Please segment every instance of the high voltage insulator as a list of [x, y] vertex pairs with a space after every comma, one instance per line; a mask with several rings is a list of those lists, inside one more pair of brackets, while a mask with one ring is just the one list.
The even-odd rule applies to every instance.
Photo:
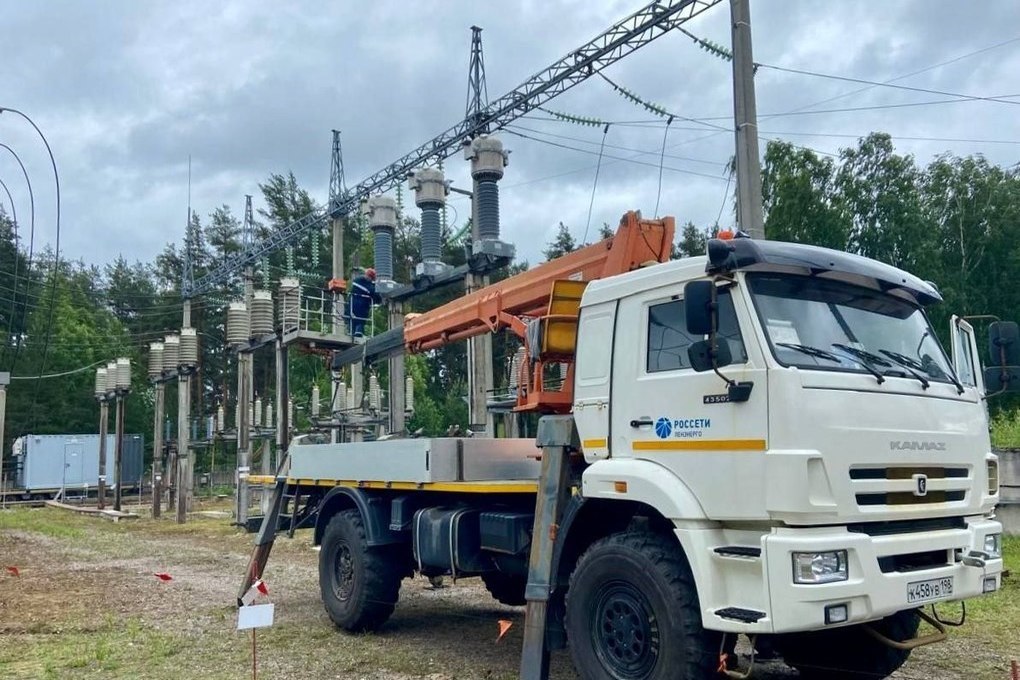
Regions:
[[294, 429], [294, 403], [292, 399], [289, 399], [287, 405], [288, 415], [288, 419], [287, 421], [290, 429]]
[[297, 278], [287, 277], [280, 280], [278, 292], [278, 317], [283, 332], [288, 332], [294, 330], [298, 327], [300, 316], [300, 284]]
[[179, 364], [180, 348], [180, 336], [174, 334], [165, 336], [164, 342], [163, 361], [163, 370], [170, 373], [176, 373]]
[[367, 206], [369, 213], [369, 226], [373, 233], [374, 245], [374, 265], [379, 282], [387, 282], [394, 280], [393, 257], [393, 240], [397, 222], [397, 213], [395, 201], [391, 198], [386, 196], [375, 196], [368, 200]]
[[604, 120], [594, 117], [587, 117], [565, 113], [543, 108], [542, 110], [556, 118], [565, 122], [569, 122], [579, 125], [591, 127], [602, 127], [607, 124]]
[[265, 418], [264, 422], [266, 428], [275, 428], [275, 423], [273, 417], [274, 415], [272, 403], [267, 403], [265, 409]]
[[227, 320], [226, 337], [228, 345], [239, 346], [247, 344], [250, 337], [250, 319], [247, 306], [243, 301], [230, 302], [227, 312]]
[[163, 360], [164, 344], [161, 342], [153, 342], [149, 345], [148, 368], [148, 374], [150, 378], [160, 378], [163, 368]]
[[257, 397], [254, 402], [254, 409], [252, 425], [257, 428], [262, 426], [263, 406], [262, 397]]
[[470, 146], [465, 147], [465, 159], [471, 160], [471, 174], [475, 182], [474, 211], [477, 222], [478, 239], [482, 241], [498, 240], [500, 235], [500, 226], [498, 182], [504, 175], [504, 169], [508, 162], [508, 153], [499, 139], [493, 136], [482, 135], [472, 140]]
[[248, 406], [248, 428], [251, 429], [254, 425], [254, 405], [250, 403]]
[[181, 328], [180, 334], [179, 347], [179, 365], [190, 368], [197, 366], [199, 359], [199, 350], [197, 332], [195, 328], [189, 327]]
[[333, 409], [335, 411], [344, 411], [347, 407], [347, 387], [344, 381], [336, 383], [336, 402]]
[[421, 244], [421, 263], [415, 275], [431, 274], [430, 267], [442, 261], [442, 241], [443, 231], [441, 223], [441, 210], [445, 205], [449, 187], [442, 172], [433, 168], [424, 168], [413, 175], [409, 180], [409, 187], [415, 191], [415, 203], [422, 211], [420, 236]]
[[96, 397], [104, 397], [107, 391], [107, 370], [104, 366], [96, 370], [94, 393]]
[[319, 406], [320, 396], [320, 390], [318, 386], [313, 384], [311, 392], [311, 408], [310, 412], [312, 418], [318, 418], [320, 410]]
[[414, 412], [414, 382], [412, 376], [407, 376], [405, 379], [405, 411], [410, 412]]
[[115, 392], [117, 387], [117, 361], [107, 362], [106, 370], [105, 383], [106, 392], [111, 393]]
[[369, 378], [369, 409], [376, 412], [381, 411], [381, 392], [378, 377], [373, 373]]
[[225, 410], [222, 404], [217, 407], [216, 416], [216, 432], [223, 432], [225, 428]]
[[346, 388], [346, 395], [345, 400], [347, 409], [353, 409], [360, 408], [360, 404], [356, 403], [354, 391], [353, 386]]
[[253, 337], [260, 338], [267, 335], [271, 335], [274, 331], [274, 310], [272, 293], [268, 290], [255, 290], [251, 302], [250, 325], [250, 332]]
[[126, 390], [130, 388], [131, 384], [131, 363], [129, 358], [118, 358], [116, 361], [116, 386], [118, 390]]

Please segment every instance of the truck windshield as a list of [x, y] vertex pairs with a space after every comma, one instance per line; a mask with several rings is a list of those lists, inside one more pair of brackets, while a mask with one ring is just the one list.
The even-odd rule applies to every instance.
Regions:
[[886, 375], [916, 379], [926, 386], [929, 381], [954, 383], [948, 359], [921, 308], [909, 302], [885, 293], [846, 283], [797, 275], [752, 274], [748, 278], [753, 298], [774, 355], [782, 365], [818, 369], [870, 373], [883, 382]]

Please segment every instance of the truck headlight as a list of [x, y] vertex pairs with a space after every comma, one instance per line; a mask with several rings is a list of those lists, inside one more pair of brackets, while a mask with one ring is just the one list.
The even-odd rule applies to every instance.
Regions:
[[984, 541], [984, 552], [992, 559], [998, 559], [1002, 557], [1001, 548], [1001, 535], [1000, 533], [986, 535]]
[[996, 495], [999, 491], [999, 485], [998, 462], [995, 460], [988, 460], [987, 463], [988, 491], [989, 495]]
[[846, 581], [848, 577], [848, 562], [846, 550], [835, 551], [804, 553], [792, 553], [794, 583], [801, 584], [819, 584]]

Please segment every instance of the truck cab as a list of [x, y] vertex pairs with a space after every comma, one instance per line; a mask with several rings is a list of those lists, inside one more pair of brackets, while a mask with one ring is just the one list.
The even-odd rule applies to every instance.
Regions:
[[584, 455], [581, 494], [586, 500], [629, 501], [652, 508], [669, 522], [691, 570], [704, 629], [733, 633], [783, 635], [882, 620], [924, 605], [962, 600], [999, 589], [1002, 526], [992, 518], [998, 495], [997, 458], [991, 451], [985, 394], [973, 328], [954, 317], [952, 355], [943, 350], [924, 310], [942, 299], [934, 286], [896, 268], [858, 256], [805, 245], [737, 239], [711, 242], [709, 256], [673, 261], [588, 284], [579, 313], [573, 414]]

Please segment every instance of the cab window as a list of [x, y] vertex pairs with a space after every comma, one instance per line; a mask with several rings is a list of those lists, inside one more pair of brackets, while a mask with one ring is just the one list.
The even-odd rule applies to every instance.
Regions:
[[[678, 299], [649, 306], [648, 311], [648, 326], [646, 362], [646, 370], [650, 373], [690, 368], [688, 348], [703, 337], [689, 334], [685, 326], [684, 300]], [[746, 363], [747, 357], [735, 312], [732, 299], [728, 290], [720, 290], [718, 295], [719, 309], [719, 342], [727, 341], [735, 364]]]

